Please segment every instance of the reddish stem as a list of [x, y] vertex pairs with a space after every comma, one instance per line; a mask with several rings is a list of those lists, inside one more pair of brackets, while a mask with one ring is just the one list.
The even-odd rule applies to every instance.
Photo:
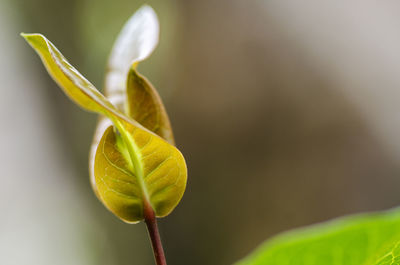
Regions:
[[160, 236], [158, 229], [156, 217], [154, 211], [147, 201], [146, 203], [145, 201], [144, 208], [144, 213], [145, 221], [150, 239], [151, 239], [152, 247], [155, 259], [157, 265], [167, 265], [163, 248]]

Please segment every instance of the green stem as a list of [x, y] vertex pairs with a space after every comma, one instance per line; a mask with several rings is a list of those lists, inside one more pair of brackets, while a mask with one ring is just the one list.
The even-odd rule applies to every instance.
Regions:
[[160, 235], [158, 229], [157, 222], [154, 211], [147, 201], [146, 203], [145, 201], [144, 209], [144, 213], [145, 221], [147, 228], [151, 241], [155, 260], [157, 265], [167, 265], [163, 248], [161, 241]]

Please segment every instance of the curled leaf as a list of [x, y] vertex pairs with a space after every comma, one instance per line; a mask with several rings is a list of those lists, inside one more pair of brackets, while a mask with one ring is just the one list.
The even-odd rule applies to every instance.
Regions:
[[136, 71], [135, 67], [132, 67], [129, 72], [127, 86], [127, 110], [128, 116], [134, 119], [147, 129], [155, 133], [169, 142], [169, 143], [174, 144], [174, 139], [169, 119], [164, 106], [157, 92], [148, 80]]
[[170, 213], [178, 203], [183, 195], [185, 189], [187, 176], [186, 164], [182, 155], [175, 147], [124, 114], [119, 110], [106, 98], [68, 62], [55, 46], [42, 35], [38, 34], [23, 34], [24, 37], [40, 56], [50, 75], [70, 98], [84, 109], [105, 115], [114, 125], [118, 131], [114, 131], [111, 126], [105, 132], [97, 149], [94, 163], [95, 189], [97, 195], [106, 206], [121, 219], [127, 222], [136, 222], [143, 219], [143, 204], [147, 203], [152, 206], [156, 216], [162, 217]]
[[[147, 58], [153, 51], [158, 44], [159, 28], [159, 24], [156, 13], [150, 6], [145, 5], [136, 11], [127, 22], [118, 36], [111, 53], [108, 63], [108, 70], [105, 77], [105, 93], [107, 97], [118, 110], [123, 111], [127, 111], [127, 116], [135, 120], [148, 129], [165, 139], [172, 144], [174, 144], [173, 134], [167, 113], [158, 93], [146, 78], [137, 73], [136, 68], [139, 62]], [[96, 190], [94, 171], [94, 159], [100, 140], [104, 133], [106, 128], [111, 125], [109, 121], [101, 118], [96, 128], [89, 156], [89, 169], [92, 186]]]
[[61, 87], [65, 94], [81, 107], [89, 111], [99, 113], [111, 118], [117, 117], [122, 120], [127, 118], [112, 105], [95, 87], [72, 66], [58, 50], [54, 45], [41, 34], [21, 34], [31, 46], [38, 54], [53, 80]]
[[119, 35], [112, 49], [108, 64], [108, 70], [106, 74], [106, 78], [105, 95], [122, 111], [126, 111], [128, 116], [138, 122], [146, 128], [154, 132], [174, 145], [173, 133], [167, 113], [158, 93], [147, 79], [138, 73], [136, 69], [138, 64], [149, 56], [158, 44], [159, 32], [159, 24], [156, 13], [150, 6], [144, 5], [137, 11], [132, 16], [126, 23]]
[[159, 25], [156, 13], [154, 11], [150, 6], [145, 5], [138, 9], [134, 14], [126, 23], [118, 36], [110, 54], [106, 76], [106, 80], [105, 95], [108, 97], [115, 95], [124, 95], [125, 93], [126, 81], [129, 70], [132, 64], [136, 64], [145, 59], [150, 55], [158, 44], [159, 36]]

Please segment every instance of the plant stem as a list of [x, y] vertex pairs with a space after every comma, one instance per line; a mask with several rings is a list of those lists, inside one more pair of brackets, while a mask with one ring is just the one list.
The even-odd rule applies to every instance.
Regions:
[[145, 201], [144, 209], [144, 213], [145, 221], [147, 227], [148, 233], [150, 237], [155, 260], [157, 265], [167, 265], [163, 248], [160, 236], [158, 229], [157, 222], [154, 211], [147, 201], [146, 203]]

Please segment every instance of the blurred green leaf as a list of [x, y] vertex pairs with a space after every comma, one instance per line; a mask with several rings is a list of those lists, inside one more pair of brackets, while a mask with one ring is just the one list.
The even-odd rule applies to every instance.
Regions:
[[40, 34], [22, 34], [29, 44], [34, 48], [41, 58], [50, 75], [70, 98], [84, 109], [105, 115], [114, 124], [118, 131], [114, 131], [110, 126], [105, 132], [98, 146], [94, 162], [95, 190], [96, 194], [106, 207], [123, 220], [127, 222], [136, 222], [144, 219], [143, 204], [150, 204], [158, 218], [168, 215], [179, 202], [185, 190], [187, 174], [186, 166], [183, 156], [175, 147], [124, 114], [120, 111], [71, 65], [50, 41]]
[[306, 228], [299, 229], [279, 235], [265, 243], [251, 255], [235, 265], [349, 265], [400, 265], [400, 208], [386, 212], [371, 214], [366, 214], [346, 217], [325, 223], [316, 225]]

